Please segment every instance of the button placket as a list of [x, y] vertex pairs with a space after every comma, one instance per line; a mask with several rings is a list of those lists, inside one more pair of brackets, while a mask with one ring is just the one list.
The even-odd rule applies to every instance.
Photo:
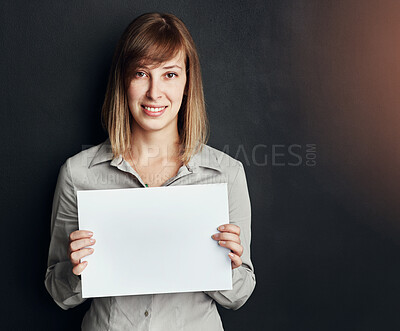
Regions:
[[112, 161], [111, 164], [113, 166], [124, 172], [128, 173], [134, 176], [144, 188], [145, 186], [145, 184], [137, 172], [133, 169], [129, 163], [120, 156], [119, 158]]

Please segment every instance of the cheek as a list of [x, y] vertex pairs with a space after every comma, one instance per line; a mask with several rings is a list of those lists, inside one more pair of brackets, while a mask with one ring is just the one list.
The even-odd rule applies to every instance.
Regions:
[[181, 101], [184, 93], [185, 87], [185, 83], [183, 83], [176, 87], [176, 89], [174, 91], [174, 96], [175, 100], [180, 101]]
[[131, 84], [128, 89], [127, 92], [128, 103], [130, 104], [138, 101], [140, 98], [142, 94], [141, 89], [141, 87], [133, 84]]

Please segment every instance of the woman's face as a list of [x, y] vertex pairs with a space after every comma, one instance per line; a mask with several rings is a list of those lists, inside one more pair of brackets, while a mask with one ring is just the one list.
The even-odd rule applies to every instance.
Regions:
[[128, 101], [129, 108], [134, 120], [134, 130], [139, 127], [146, 131], [177, 130], [178, 113], [181, 105], [186, 83], [186, 73], [184, 52], [180, 52], [177, 56], [157, 66], [149, 65], [138, 68], [135, 72], [127, 91]]

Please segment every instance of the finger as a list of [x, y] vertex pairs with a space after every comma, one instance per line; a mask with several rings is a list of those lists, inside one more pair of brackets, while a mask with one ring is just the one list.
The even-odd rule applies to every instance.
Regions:
[[78, 264], [74, 267], [73, 268], [72, 270], [75, 275], [80, 275], [86, 267], [88, 263], [89, 262], [85, 261], [83, 262]]
[[232, 262], [232, 269], [234, 269], [240, 267], [242, 265], [242, 261], [240, 257], [232, 253], [229, 253], [228, 255], [230, 258]]
[[234, 224], [224, 224], [218, 227], [218, 229], [219, 231], [224, 232], [228, 232], [233, 233], [239, 235], [240, 235], [240, 227]]
[[242, 256], [243, 251], [243, 247], [239, 244], [231, 241], [220, 241], [218, 242], [220, 246], [225, 247], [229, 249], [235, 254], [239, 256]]
[[214, 240], [218, 240], [231, 241], [238, 243], [239, 245], [241, 242], [240, 237], [236, 234], [225, 232], [221, 233], [217, 233], [211, 236]]
[[84, 238], [86, 239], [81, 239], [70, 242], [70, 250], [71, 252], [79, 250], [85, 247], [93, 245], [95, 243], [95, 239], [91, 238]]
[[89, 255], [93, 254], [94, 250], [93, 248], [85, 248], [71, 253], [70, 255], [70, 259], [71, 261], [74, 265], [79, 264], [81, 259]]
[[72, 241], [79, 239], [88, 238], [92, 236], [93, 236], [93, 232], [85, 230], [79, 230], [72, 232], [69, 237], [71, 242]]

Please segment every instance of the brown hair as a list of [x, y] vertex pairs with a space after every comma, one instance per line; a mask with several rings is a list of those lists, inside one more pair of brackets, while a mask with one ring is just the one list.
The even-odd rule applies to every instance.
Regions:
[[102, 109], [102, 124], [108, 132], [114, 156], [123, 155], [131, 148], [131, 124], [133, 119], [129, 109], [126, 91], [135, 69], [139, 66], [145, 64], [160, 64], [172, 58], [182, 50], [186, 57], [185, 61], [187, 78], [184, 97], [178, 115], [178, 132], [180, 137], [181, 153], [181, 161], [186, 165], [192, 155], [196, 154], [207, 141], [209, 136], [209, 129], [207, 116], [205, 108], [203, 89], [199, 59], [193, 39], [183, 22], [172, 14], [156, 13], [146, 13], [133, 20], [123, 33], [115, 51], [110, 72], [104, 103]]

